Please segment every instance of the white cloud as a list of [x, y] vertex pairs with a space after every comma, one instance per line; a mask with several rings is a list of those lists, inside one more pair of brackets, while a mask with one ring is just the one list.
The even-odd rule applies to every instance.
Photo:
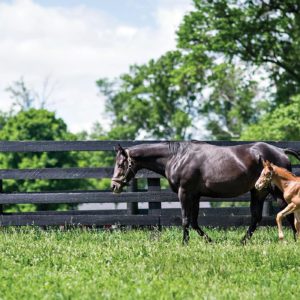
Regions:
[[125, 24], [119, 21], [113, 16], [99, 10], [92, 10], [83, 5], [72, 7], [45, 7], [37, 4], [31, 0], [20, 0], [9, 3], [0, 3], [0, 109], [7, 110], [11, 103], [9, 95], [3, 90], [14, 81], [23, 76], [26, 82], [37, 89], [41, 87], [46, 77], [50, 75], [53, 80], [59, 84], [51, 98], [55, 102], [50, 108], [56, 110], [59, 116], [65, 120], [72, 131], [77, 131], [90, 128], [95, 121], [107, 122], [103, 116], [104, 100], [98, 93], [95, 82], [99, 77], [115, 77], [127, 71], [130, 64], [147, 62], [150, 58], [156, 58], [168, 50], [175, 49], [175, 31], [184, 14], [190, 6], [187, 0], [176, 1], [160, 0], [160, 6], [152, 13], [156, 26], [141, 27]]

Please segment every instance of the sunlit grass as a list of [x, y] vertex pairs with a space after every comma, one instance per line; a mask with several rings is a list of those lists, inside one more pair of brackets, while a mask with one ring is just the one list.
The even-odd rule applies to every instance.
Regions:
[[299, 244], [294, 242], [290, 231], [285, 229], [287, 243], [278, 243], [276, 228], [261, 228], [255, 234], [251, 242], [245, 246], [240, 246], [240, 240], [244, 233], [244, 229], [232, 229], [228, 230], [206, 229], [210, 236], [216, 241], [212, 244], [208, 244], [192, 232], [189, 246], [181, 246], [181, 229], [165, 229], [161, 232], [154, 230], [138, 230], [118, 231], [86, 230], [74, 229], [66, 231], [52, 230], [43, 231], [37, 228], [10, 228], [0, 231], [0, 299], [7, 299], [284, 299], [298, 299], [300, 290], [299, 281], [300, 262], [299, 255]]

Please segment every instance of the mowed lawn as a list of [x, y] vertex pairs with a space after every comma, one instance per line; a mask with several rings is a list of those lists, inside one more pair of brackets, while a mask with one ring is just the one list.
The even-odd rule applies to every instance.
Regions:
[[181, 232], [179, 228], [165, 229], [161, 232], [154, 230], [142, 230], [112, 231], [71, 229], [67, 231], [51, 230], [43, 231], [37, 228], [18, 228], [0, 229], [0, 299], [7, 299], [300, 299], [300, 243], [293, 242], [291, 232], [286, 228], [287, 243], [278, 243], [276, 228], [260, 228], [255, 234], [251, 242], [245, 246], [241, 246], [239, 242], [244, 233], [244, 229], [233, 229], [227, 230], [207, 229], [215, 244], [207, 244], [193, 232], [189, 246], [181, 246]]

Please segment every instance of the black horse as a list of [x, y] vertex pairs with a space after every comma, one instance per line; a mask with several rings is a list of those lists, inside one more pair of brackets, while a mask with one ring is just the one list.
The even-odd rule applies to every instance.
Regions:
[[[216, 197], [235, 197], [250, 191], [251, 195], [251, 224], [242, 240], [244, 244], [252, 235], [261, 219], [264, 200], [270, 192], [278, 198], [282, 198], [279, 191], [270, 188], [257, 191], [254, 186], [262, 170], [262, 159], [268, 160], [281, 167], [291, 170], [291, 165], [287, 154], [291, 154], [299, 159], [298, 151], [290, 149], [282, 149], [262, 142], [232, 146], [215, 146], [204, 142], [192, 141], [190, 142], [165, 142], [154, 144], [142, 144], [125, 149], [120, 146], [117, 150], [116, 161], [111, 186], [113, 192], [120, 193], [125, 185], [133, 178], [138, 170], [145, 168], [160, 174], [168, 179], [171, 189], [177, 194], [181, 204], [183, 235], [183, 242], [187, 243], [189, 239], [189, 226], [196, 230], [200, 236], [204, 236], [208, 241], [212, 241], [198, 225], [199, 200], [201, 196]], [[293, 222], [293, 214], [289, 220], [295, 233]], [[284, 207], [286, 202], [281, 202]]]

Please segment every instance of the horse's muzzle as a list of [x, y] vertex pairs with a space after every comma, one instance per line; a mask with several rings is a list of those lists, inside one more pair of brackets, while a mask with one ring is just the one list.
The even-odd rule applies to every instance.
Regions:
[[112, 180], [111, 185], [111, 191], [114, 193], [118, 194], [122, 192], [122, 185], [118, 182]]

